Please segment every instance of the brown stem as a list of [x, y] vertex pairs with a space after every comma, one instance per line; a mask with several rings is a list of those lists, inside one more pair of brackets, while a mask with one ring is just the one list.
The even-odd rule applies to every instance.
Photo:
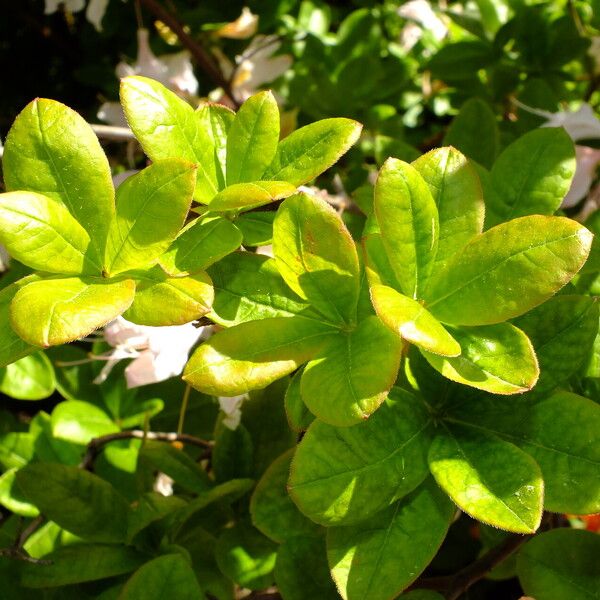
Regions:
[[233, 93], [230, 82], [226, 79], [210, 55], [203, 47], [199, 45], [195, 39], [186, 32], [182, 23], [156, 0], [140, 0], [141, 4], [158, 19], [167, 25], [177, 36], [182, 45], [189, 50], [195, 60], [200, 67], [217, 86], [222, 88], [225, 94], [237, 109], [241, 105]]
[[516, 551], [535, 534], [529, 535], [512, 535], [496, 546], [491, 549], [478, 559], [468, 566], [452, 575], [419, 579], [407, 589], [430, 589], [444, 593], [446, 600], [456, 600], [470, 587], [485, 576], [498, 565]]
[[88, 444], [85, 456], [79, 466], [83, 469], [92, 470], [94, 462], [104, 446], [109, 443], [129, 439], [135, 439], [168, 442], [181, 442], [207, 449], [212, 449], [212, 443], [208, 441], [183, 433], [179, 434], [171, 432], [146, 432], [137, 430], [126, 431], [110, 434], [92, 439]]

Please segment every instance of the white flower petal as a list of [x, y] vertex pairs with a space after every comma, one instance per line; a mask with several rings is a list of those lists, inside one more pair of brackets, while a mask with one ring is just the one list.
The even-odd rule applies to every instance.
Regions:
[[221, 411], [225, 414], [224, 418], [222, 420], [223, 425], [232, 430], [235, 430], [240, 424], [242, 414], [241, 409], [243, 402], [249, 397], [245, 394], [232, 397], [219, 397], [218, 399]]
[[412, 0], [402, 5], [398, 10], [398, 14], [403, 18], [412, 20], [421, 25], [423, 29], [431, 31], [435, 38], [439, 40], [443, 39], [448, 34], [448, 29], [441, 19], [435, 13], [427, 0]]
[[94, 26], [97, 31], [102, 31], [101, 23], [106, 11], [108, 4], [108, 0], [90, 0], [86, 12], [86, 19]]
[[588, 195], [591, 186], [595, 178], [597, 168], [600, 161], [600, 150], [584, 146], [576, 146], [576, 154], [577, 160], [576, 167], [576, 171], [570, 188], [562, 203], [562, 208], [569, 208], [579, 203], [582, 199]]
[[99, 109], [97, 115], [100, 120], [114, 126], [123, 127], [128, 127], [128, 125], [121, 105], [117, 102], [104, 102]]
[[563, 127], [567, 132], [574, 142], [583, 139], [600, 138], [600, 121], [589, 104], [583, 103], [577, 111], [573, 112], [564, 111], [552, 114], [548, 120], [541, 127]]
[[233, 39], [247, 39], [255, 34], [258, 26], [258, 15], [253, 14], [248, 7], [243, 7], [241, 14], [235, 21], [228, 23], [216, 32], [218, 36]]

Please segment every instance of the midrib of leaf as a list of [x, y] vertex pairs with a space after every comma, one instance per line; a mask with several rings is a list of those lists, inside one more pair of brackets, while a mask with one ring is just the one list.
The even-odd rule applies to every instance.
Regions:
[[[485, 478], [483, 476], [479, 469], [475, 468], [474, 465], [454, 434], [450, 430], [444, 422], [442, 425], [454, 442], [459, 452], [472, 469], [477, 472], [480, 481], [483, 486], [492, 493], [493, 497], [497, 499], [520, 523], [530, 529], [531, 529], [530, 525], [523, 520], [500, 496], [496, 495], [493, 487], [489, 485]], [[460, 507], [461, 509], [468, 513], [470, 512], [464, 507]], [[486, 522], [483, 518], [477, 516], [477, 519]], [[491, 521], [486, 521], [491, 524], [494, 525]]]
[[[399, 453], [401, 452], [430, 426], [432, 422], [429, 417], [425, 424], [407, 440], [397, 447], [389, 454], [372, 463], [367, 464], [361, 467], [340, 472], [330, 475], [295, 484], [292, 488], [296, 489], [334, 479], [339, 477], [358, 474], [371, 469], [393, 458]], [[344, 443], [347, 444], [346, 440], [342, 438], [337, 438]]]
[[481, 278], [496, 270], [510, 260], [521, 255], [542, 247], [548, 247], [554, 244], [562, 242], [571, 238], [579, 237], [577, 232], [566, 236], [555, 239], [549, 242], [543, 242], [511, 254], [496, 264], [491, 268], [478, 274], [473, 278], [457, 287], [446, 294], [429, 303], [427, 306], [429, 309], [444, 300], [450, 297]]
[[[242, 157], [236, 170], [235, 174], [238, 181], [240, 181], [240, 175], [244, 169], [250, 150], [251, 141], [253, 140], [257, 125], [258, 122], [262, 116], [263, 109], [265, 101], [265, 98], [263, 98], [259, 108], [257, 108], [258, 115], [251, 123], [252, 126], [250, 132], [244, 125], [244, 131], [248, 134]], [[262, 176], [262, 172], [261, 174], [256, 177]]]
[[[124, 229], [118, 229], [120, 234], [125, 230], [125, 235], [120, 235], [120, 242], [118, 248], [114, 254], [110, 266], [111, 270], [117, 262], [124, 247], [131, 235], [133, 230], [139, 226], [139, 220], [140, 216], [145, 210], [147, 205], [160, 190], [169, 185], [181, 177], [187, 174], [187, 171], [166, 181], [162, 184], [155, 188], [151, 192], [138, 207], [138, 209], [131, 224], [127, 223]], [[120, 216], [117, 214], [115, 218], [115, 227]]]

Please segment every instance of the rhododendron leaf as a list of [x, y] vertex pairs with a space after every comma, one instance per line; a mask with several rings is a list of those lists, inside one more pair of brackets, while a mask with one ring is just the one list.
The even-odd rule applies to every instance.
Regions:
[[445, 537], [455, 511], [454, 506], [432, 480], [428, 479], [410, 495], [356, 525], [329, 528], [327, 536], [327, 553], [332, 576], [344, 600], [387, 600], [395, 597], [415, 580], [433, 558]]
[[540, 128], [527, 133], [508, 146], [495, 162], [491, 171], [490, 193], [486, 199], [486, 229], [513, 218], [536, 214], [541, 215], [552, 215], [560, 206], [570, 187], [575, 170], [575, 150], [572, 140], [563, 128]]
[[225, 105], [208, 102], [201, 103], [196, 110], [196, 114], [202, 126], [212, 141], [214, 149], [217, 183], [218, 190], [225, 187], [226, 173], [227, 139], [228, 132], [235, 117], [235, 113]]
[[493, 396], [482, 396], [469, 405], [469, 410], [451, 409], [451, 420], [470, 424], [486, 435], [497, 435], [516, 445], [533, 457], [540, 466], [545, 484], [545, 505], [547, 510], [580, 514], [600, 512], [600, 441], [597, 434], [600, 427], [600, 407], [592, 400], [567, 392], [558, 392], [551, 396], [541, 399], [521, 398], [517, 397], [500, 399]]
[[135, 600], [142, 597], [146, 600], [162, 600], [176, 589], [177, 597], [183, 600], [202, 600], [206, 598], [201, 589], [193, 569], [188, 560], [181, 554], [167, 554], [150, 560], [137, 570], [126, 583], [118, 597], [122, 600]]
[[278, 271], [274, 260], [266, 256], [247, 252], [236, 252], [214, 264], [209, 270], [215, 290], [215, 298], [212, 309], [211, 317], [218, 323], [229, 327], [243, 322], [275, 317], [288, 317], [299, 315], [321, 321], [322, 317], [317, 313], [304, 301], [289, 289]]
[[300, 512], [287, 493], [287, 485], [294, 448], [283, 454], [273, 462], [265, 472], [255, 488], [250, 504], [250, 512], [254, 526], [265, 535], [279, 544], [289, 538], [308, 535], [319, 535], [321, 529]]
[[449, 258], [463, 247], [483, 229], [485, 210], [481, 185], [476, 170], [463, 154], [451, 147], [433, 150], [414, 161], [412, 165], [420, 174], [428, 185], [439, 212], [439, 235], [437, 252], [433, 268], [434, 272], [443, 269]]
[[239, 522], [232, 528], [224, 529], [218, 540], [216, 548], [216, 560], [222, 572], [242, 587], [257, 590], [263, 589], [270, 586], [273, 582], [273, 571], [276, 559], [277, 545], [262, 534], [252, 526], [244, 522]]
[[114, 212], [114, 190], [108, 161], [93, 130], [77, 112], [54, 100], [36, 99], [29, 104], [16, 119], [6, 140], [3, 158], [3, 173], [7, 191], [20, 190], [40, 193], [64, 205], [89, 234], [96, 255], [102, 257], [110, 223]]
[[53, 437], [83, 445], [88, 444], [93, 438], [117, 432], [119, 428], [104, 410], [88, 402], [76, 400], [60, 403], [51, 413], [51, 425]]
[[26, 400], [40, 400], [51, 396], [56, 388], [56, 376], [52, 364], [45, 354], [41, 352], [37, 352], [31, 355], [22, 358], [0, 370], [0, 392], [17, 399]]
[[28, 563], [23, 565], [24, 568], [20, 571], [21, 583], [24, 587], [38, 589], [52, 588], [119, 576], [135, 570], [148, 559], [147, 555], [125, 545], [91, 544], [79, 544], [59, 547], [43, 557], [49, 564], [38, 564]]
[[342, 427], [356, 424], [369, 417], [381, 404], [395, 381], [399, 366], [402, 348], [402, 341], [375, 317], [371, 316], [362, 321], [354, 330], [347, 332], [340, 332], [323, 346], [320, 352], [307, 365], [301, 378], [301, 395], [310, 411], [325, 423]]
[[169, 277], [157, 268], [145, 272], [137, 281], [135, 298], [132, 304], [123, 315], [126, 319], [140, 325], [155, 326], [163, 326], [182, 325], [198, 319], [210, 311], [214, 293], [210, 277], [203, 271], [190, 276], [182, 277]]
[[591, 248], [592, 234], [577, 222], [561, 217], [536, 216], [518, 218], [497, 226], [475, 238], [450, 260], [445, 270], [432, 278], [425, 297], [428, 310], [442, 322], [460, 325], [480, 325], [497, 323], [522, 314], [546, 300], [553, 295], [569, 281], [585, 262]]
[[282, 202], [274, 222], [273, 247], [277, 267], [283, 278], [293, 291], [308, 301], [329, 320], [337, 324], [351, 324], [355, 322], [359, 291], [359, 262], [355, 245], [350, 234], [335, 211], [322, 200], [305, 194], [298, 194]]
[[431, 436], [431, 422], [423, 402], [408, 392], [395, 387], [385, 402], [368, 420], [353, 427], [337, 428], [316, 420], [309, 428], [297, 448], [292, 464], [289, 486], [290, 495], [302, 511], [314, 521], [326, 525], [356, 523], [384, 508], [410, 492], [423, 481], [428, 472], [427, 453]]
[[502, 529], [518, 533], [532, 533], [539, 527], [543, 509], [543, 483], [540, 468], [531, 457], [514, 445], [488, 433], [482, 433], [471, 427], [447, 423], [434, 439], [429, 452], [429, 463], [431, 471], [438, 483], [464, 512], [481, 521]]
[[369, 217], [365, 226], [364, 236], [362, 240], [362, 244], [364, 249], [365, 265], [365, 270], [367, 275], [368, 281], [371, 286], [378, 285], [384, 285], [397, 290], [401, 290], [401, 285], [396, 276], [392, 267], [384, 246], [381, 233], [374, 217]]
[[461, 355], [456, 357], [445, 357], [422, 350], [423, 354], [431, 366], [449, 379], [495, 394], [511, 394], [524, 392], [532, 388], [538, 380], [539, 368], [536, 356], [530, 341], [522, 331], [507, 322], [493, 325], [464, 328], [449, 328], [450, 332], [462, 349]]
[[37, 348], [23, 340], [13, 329], [10, 322], [10, 306], [13, 299], [16, 294], [24, 283], [22, 279], [21, 282], [11, 284], [0, 291], [0, 368], [16, 361], [34, 352]]
[[431, 273], [437, 250], [439, 231], [438, 211], [428, 186], [416, 169], [407, 163], [396, 159], [388, 159], [381, 169], [375, 186], [374, 207], [384, 246], [391, 266], [401, 286], [402, 293], [411, 298], [420, 298]]
[[116, 199], [116, 214], [110, 228], [105, 257], [105, 271], [111, 275], [153, 263], [162, 254], [166, 251], [182, 227], [190, 207], [196, 178], [196, 167], [189, 162], [177, 159], [166, 159], [153, 164], [137, 174], [130, 177], [118, 187]]
[[182, 230], [166, 252], [159, 259], [160, 266], [168, 273], [172, 275], [192, 274], [205, 269], [238, 248], [242, 241], [242, 234], [232, 222], [222, 217], [214, 217], [210, 218], [198, 218], [191, 222]]
[[469, 99], [461, 106], [459, 114], [454, 118], [443, 140], [444, 146], [453, 146], [469, 158], [489, 169], [493, 164], [497, 154], [500, 143], [500, 136], [496, 117], [489, 104], [480, 98], [474, 97]]
[[525, 592], [533, 597], [548, 600], [588, 600], [598, 598], [600, 587], [600, 562], [597, 558], [600, 554], [600, 537], [594, 532], [563, 528], [544, 532], [528, 541], [517, 556], [517, 569], [519, 580]]
[[44, 347], [71, 342], [87, 335], [110, 321], [125, 311], [133, 301], [136, 286], [132, 280], [109, 281], [87, 278], [52, 278], [29, 283], [16, 293], [10, 305], [10, 319], [12, 327], [21, 338], [32, 345]]
[[246, 183], [239, 183], [230, 185], [217, 194], [210, 202], [208, 206], [208, 211], [217, 212], [247, 210], [265, 205], [288, 197], [296, 192], [296, 187], [284, 181], [254, 181]]
[[297, 186], [309, 182], [334, 164], [358, 139], [363, 126], [356, 121], [344, 118], [331, 118], [321, 120], [296, 130], [280, 142], [275, 156], [272, 163], [263, 175], [263, 179], [285, 181]]
[[284, 403], [287, 420], [291, 429], [298, 432], [306, 430], [310, 424], [314, 421], [314, 416], [308, 409], [301, 396], [301, 378], [303, 374], [303, 369], [299, 369], [293, 376], [289, 384], [284, 397]]
[[428, 351], [445, 356], [457, 356], [462, 352], [459, 344], [441, 324], [421, 304], [389, 287], [381, 285], [376, 285], [371, 288], [371, 298], [377, 314], [384, 324], [402, 338]]
[[275, 156], [279, 142], [280, 120], [278, 105], [271, 91], [263, 91], [247, 99], [239, 109], [230, 127], [227, 140], [226, 179], [228, 186], [243, 182], [249, 182], [261, 179], [265, 171]]
[[18, 485], [28, 500], [32, 502], [46, 517], [72, 533], [91, 541], [112, 542], [121, 542], [125, 540], [127, 525], [128, 504], [112, 485], [95, 475], [74, 466], [46, 463], [30, 464], [19, 471], [16, 476]]
[[515, 324], [527, 334], [536, 350], [540, 366], [540, 378], [535, 387], [535, 394], [544, 394], [560, 385], [581, 368], [590, 353], [598, 330], [599, 320], [598, 304], [594, 298], [582, 296], [557, 295], [516, 320]]
[[291, 318], [272, 318], [244, 323], [218, 333], [203, 344], [194, 352], [185, 369], [183, 379], [197, 389], [205, 393], [218, 396], [233, 396], [245, 393], [253, 389], [260, 389], [293, 371], [316, 354], [325, 342], [336, 334], [334, 329], [322, 323], [296, 316]]
[[178, 158], [197, 164], [198, 168], [194, 199], [206, 204], [220, 190], [219, 181], [222, 176], [212, 135], [205, 126], [204, 118], [198, 115], [190, 105], [156, 80], [140, 76], [130, 76], [121, 80], [121, 100], [128, 123], [148, 156], [154, 161], [170, 158]]
[[90, 245], [90, 236], [62, 204], [46, 196], [32, 192], [10, 192], [0, 195], [0, 242], [5, 245], [11, 256], [34, 269], [54, 273], [100, 275], [102, 271], [101, 262], [93, 246]]
[[276, 213], [273, 211], [255, 211], [240, 214], [235, 221], [236, 227], [243, 233], [243, 246], [254, 247], [271, 244], [273, 235], [273, 223]]
[[327, 563], [325, 537], [321, 536], [304, 537], [288, 538], [279, 546], [274, 574], [277, 587], [281, 594], [287, 600], [339, 600], [340, 597], [332, 580]]

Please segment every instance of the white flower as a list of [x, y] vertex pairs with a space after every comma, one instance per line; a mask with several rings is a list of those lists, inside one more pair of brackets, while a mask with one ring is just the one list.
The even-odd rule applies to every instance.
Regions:
[[547, 120], [541, 127], [563, 127], [574, 142], [583, 139], [600, 138], [600, 121], [589, 104], [583, 103], [578, 110], [573, 112], [565, 111], [553, 113], [535, 109], [529, 111], [547, 118]]
[[[194, 74], [189, 52], [185, 51], [167, 55], [155, 56], [149, 44], [149, 32], [145, 29], [139, 29], [137, 33], [138, 43], [138, 55], [135, 63], [131, 64], [120, 61], [115, 70], [117, 77], [121, 78], [132, 75], [139, 75], [155, 79], [179, 95], [185, 98], [196, 95], [198, 91], [198, 82]], [[98, 118], [115, 126], [128, 126], [120, 104], [116, 102], [109, 102], [101, 105], [98, 114]]]
[[127, 179], [133, 175], [137, 174], [140, 171], [136, 169], [128, 170], [119, 173], [113, 176], [112, 179], [115, 189], [122, 183]]
[[243, 7], [241, 14], [235, 21], [228, 23], [215, 32], [218, 36], [233, 39], [246, 39], [252, 36], [256, 33], [259, 18], [258, 15], [253, 14], [248, 7]]
[[187, 361], [190, 349], [199, 340], [204, 328], [197, 328], [191, 323], [179, 326], [154, 327], [135, 325], [122, 317], [118, 317], [104, 328], [104, 340], [115, 349], [105, 356], [107, 363], [100, 374], [95, 380], [95, 384], [105, 381], [113, 367], [120, 359], [131, 358], [135, 359], [124, 369], [128, 388], [137, 387], [166, 380], [181, 373]]
[[448, 30], [445, 24], [435, 13], [427, 0], [411, 0], [397, 9], [400, 16], [413, 22], [406, 25], [402, 30], [400, 42], [402, 47], [406, 50], [410, 50], [420, 39], [424, 30], [430, 31], [436, 40], [441, 40], [446, 37]]
[[596, 175], [596, 170], [600, 161], [600, 150], [585, 146], [576, 145], [576, 171], [570, 188], [561, 205], [564, 208], [569, 208], [575, 206], [587, 195]]
[[[109, 0], [90, 0], [86, 12], [86, 18], [95, 28], [98, 32], [102, 30], [101, 22], [103, 18], [107, 8]], [[65, 9], [71, 13], [76, 13], [82, 10], [85, 5], [85, 0], [45, 0], [45, 8], [44, 12], [47, 16], [57, 11], [60, 5], [64, 5]]]
[[243, 402], [249, 397], [246, 394], [232, 397], [219, 397], [218, 399], [221, 411], [225, 414], [222, 420], [223, 425], [232, 430], [236, 430], [240, 423], [242, 414], [241, 409]]
[[[252, 41], [242, 55], [236, 57], [235, 75], [232, 81], [232, 89], [241, 100], [245, 100], [258, 91], [261, 86], [274, 80], [284, 74], [291, 66], [293, 61], [291, 55], [283, 55], [273, 56], [281, 45], [275, 36], [266, 36], [258, 35]], [[222, 71], [226, 78], [230, 78], [235, 68], [227, 57], [219, 52], [215, 52]]]
[[3, 245], [0, 244], [0, 272], [3, 272], [7, 270], [9, 266], [10, 262], [10, 257], [6, 249]]

